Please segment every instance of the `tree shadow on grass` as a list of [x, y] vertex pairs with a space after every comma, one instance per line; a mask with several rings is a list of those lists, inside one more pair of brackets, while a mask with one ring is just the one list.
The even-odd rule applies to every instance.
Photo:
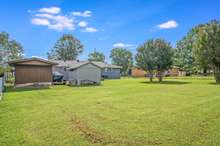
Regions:
[[180, 85], [185, 84], [189, 84], [192, 82], [180, 81], [164, 81], [160, 82], [156, 81], [152, 82], [148, 81], [143, 81], [139, 83], [148, 84], [161, 84], [174, 85]]
[[50, 89], [49, 86], [34, 87], [31, 86], [27, 87], [14, 88], [14, 86], [6, 86], [5, 92], [21, 92], [32, 91], [41, 90]]
[[215, 82], [208, 83], [211, 85], [219, 85], [220, 87], [220, 84], [219, 84]]

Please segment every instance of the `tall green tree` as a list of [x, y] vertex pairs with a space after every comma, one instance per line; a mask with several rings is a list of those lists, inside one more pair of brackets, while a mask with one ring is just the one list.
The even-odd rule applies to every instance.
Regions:
[[169, 69], [170, 68], [172, 64], [173, 50], [169, 42], [164, 41], [166, 40], [160, 39], [152, 39], [145, 42], [145, 43], [137, 48], [137, 53], [135, 56], [136, 63], [138, 67], [148, 72], [149, 72], [150, 81], [152, 82], [153, 80], [153, 74], [155, 70], [156, 72], [160, 83], [162, 80], [164, 71]]
[[153, 80], [153, 74], [155, 69], [156, 63], [155, 65], [156, 59], [154, 56], [155, 56], [154, 42], [155, 41], [151, 39], [151, 40], [146, 41], [143, 45], [141, 45], [137, 48], [137, 52], [135, 56], [136, 63], [137, 67], [149, 73], [150, 82], [154, 81]]
[[172, 47], [170, 43], [165, 40], [161, 39], [156, 39], [155, 42], [155, 47], [154, 45], [156, 52], [156, 56], [155, 56], [157, 61], [156, 62], [156, 66], [157, 74], [159, 81], [160, 82], [161, 82], [163, 77], [164, 71], [165, 71], [171, 68], [173, 61], [173, 54], [174, 52]]
[[[195, 44], [198, 37], [197, 32], [198, 29], [204, 25], [198, 25], [189, 31], [186, 36], [184, 36], [181, 40], [177, 42], [177, 45], [175, 50], [174, 65], [187, 72], [187, 74], [190, 74], [196, 72], [194, 71], [198, 71], [198, 69], [203, 70], [204, 76], [209, 68], [210, 70], [210, 65], [208, 60], [199, 58], [196, 59], [195, 54], [195, 50], [194, 52], [196, 46]], [[207, 52], [204, 52], [203, 55], [204, 55], [203, 58], [204, 58], [209, 54], [204, 54]]]
[[77, 58], [83, 51], [83, 46], [79, 40], [72, 35], [70, 34], [65, 34], [56, 42], [54, 46], [51, 50], [51, 51], [47, 53], [48, 59], [65, 60], [63, 61], [69, 60], [73, 60], [77, 59]]
[[132, 53], [128, 50], [124, 48], [113, 48], [111, 51], [110, 57], [112, 60], [112, 64], [114, 64], [122, 67], [121, 73], [123, 74], [121, 75], [128, 75], [129, 70], [129, 68], [130, 70], [133, 65], [133, 60]]
[[105, 60], [105, 55], [103, 53], [96, 51], [96, 50], [95, 48], [94, 52], [90, 53], [88, 57], [90, 58], [87, 60], [92, 61], [97, 61], [104, 62]]
[[1, 71], [5, 70], [2, 68], [7, 68], [7, 62], [12, 60], [19, 59], [23, 57], [23, 54], [24, 50], [21, 44], [15, 40], [11, 39], [8, 33], [4, 32], [0, 32], [0, 63]]
[[191, 31], [179, 41], [177, 43], [176, 48], [174, 54], [174, 65], [178, 67], [182, 70], [186, 71], [186, 73], [190, 75], [192, 72], [193, 74], [196, 65], [195, 60], [195, 58], [193, 54], [193, 31]]
[[195, 36], [194, 50], [193, 50], [197, 61], [201, 63], [205, 62], [204, 61], [213, 67], [215, 79], [216, 79], [216, 83], [220, 83], [220, 25], [219, 21], [213, 20], [205, 24], [200, 25], [194, 28]]

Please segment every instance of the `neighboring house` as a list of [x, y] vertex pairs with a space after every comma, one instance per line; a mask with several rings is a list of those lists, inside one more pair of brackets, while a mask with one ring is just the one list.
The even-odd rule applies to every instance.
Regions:
[[63, 80], [66, 81], [70, 82], [72, 84], [76, 85], [80, 85], [87, 82], [87, 83], [91, 83], [100, 84], [101, 82], [101, 72], [102, 68], [94, 63], [89, 61], [54, 61], [58, 63], [58, 65], [53, 67], [53, 72], [58, 72], [63, 74], [64, 76]]
[[164, 73], [166, 77], [167, 76], [173, 76], [171, 77], [180, 76], [186, 76], [186, 72], [181, 70], [177, 67], [172, 67], [174, 68], [170, 69]]
[[131, 76], [134, 77], [146, 77], [147, 73], [146, 71], [136, 68], [132, 68], [131, 72]]
[[[186, 74], [186, 72], [185, 71], [181, 71], [178, 67], [173, 67], [173, 68], [168, 70], [164, 72], [164, 76], [173, 76], [171, 77], [180, 76], [185, 76]], [[141, 69], [136, 68], [132, 68], [131, 72], [131, 76], [134, 77], [144, 77], [148, 76], [147, 72]]]
[[20, 87], [34, 85], [51, 85], [52, 83], [52, 66], [56, 65], [57, 63], [42, 59], [38, 58], [30, 58], [28, 59], [24, 59], [16, 60], [8, 62], [9, 65], [14, 67], [15, 69], [15, 81], [14, 83], [15, 87]]
[[120, 66], [109, 64], [101, 62], [96, 62], [94, 61], [93, 63], [101, 67], [102, 69], [101, 76], [106, 79], [120, 79], [121, 75], [121, 71], [122, 67]]
[[179, 76], [179, 69], [177, 68], [173, 68], [169, 70], [168, 71], [170, 76]]

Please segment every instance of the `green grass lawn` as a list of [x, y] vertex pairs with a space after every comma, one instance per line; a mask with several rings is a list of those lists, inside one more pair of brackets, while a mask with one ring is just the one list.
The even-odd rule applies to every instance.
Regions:
[[63, 146], [106, 145], [113, 145], [117, 146], [122, 145], [134, 146], [159, 145], [192, 145], [215, 146], [220, 145], [220, 86], [215, 84], [213, 80], [206, 78], [178, 78], [180, 79], [167, 78], [162, 84], [146, 82], [146, 79], [133, 79], [107, 80], [103, 82], [101, 86], [77, 87], [71, 87], [60, 85], [52, 86], [48, 88], [40, 89], [14, 89], [9, 87], [5, 93], [4, 100], [0, 101], [0, 145], [30, 145]]

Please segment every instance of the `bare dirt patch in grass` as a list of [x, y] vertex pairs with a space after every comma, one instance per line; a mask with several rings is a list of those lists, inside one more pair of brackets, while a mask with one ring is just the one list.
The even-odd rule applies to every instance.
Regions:
[[71, 120], [72, 128], [78, 131], [79, 131], [80, 135], [81, 135], [89, 142], [94, 144], [109, 145], [107, 144], [123, 145], [121, 144], [130, 145], [160, 145], [163, 143], [159, 140], [154, 140], [136, 139], [129, 139], [129, 140], [125, 138], [114, 138], [111, 136], [100, 132], [95, 129], [90, 127], [84, 122], [75, 117], [74, 116]]
[[83, 137], [88, 141], [91, 143], [93, 143], [108, 144], [112, 143], [111, 139], [107, 136], [103, 134], [102, 134], [96, 130], [89, 127], [88, 126], [85, 122], [83, 122], [77, 118], [75, 117], [71, 119], [71, 123], [74, 129], [78, 130]]

